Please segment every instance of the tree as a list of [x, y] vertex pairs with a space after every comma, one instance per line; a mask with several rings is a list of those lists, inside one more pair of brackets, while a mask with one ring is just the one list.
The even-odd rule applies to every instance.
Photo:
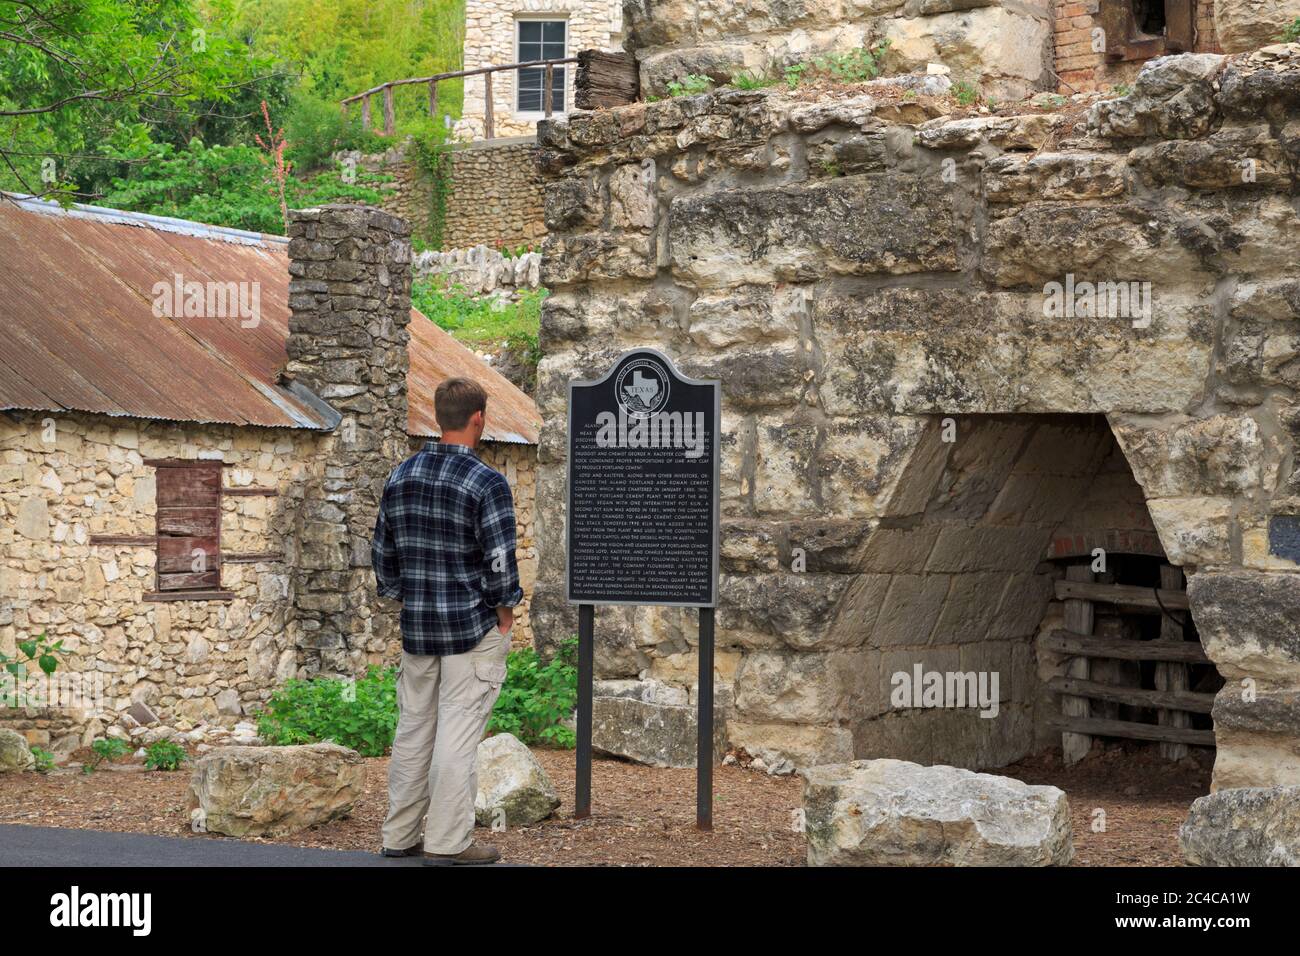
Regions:
[[196, 109], [231, 102], [268, 73], [268, 64], [252, 56], [247, 44], [229, 38], [213, 25], [234, 20], [229, 0], [215, 0], [202, 11], [190, 0], [0, 0], [0, 185], [64, 199], [88, 195], [84, 182], [106, 182], [117, 170], [104, 164], [102, 146], [143, 155], [153, 129], [169, 117], [194, 116]]

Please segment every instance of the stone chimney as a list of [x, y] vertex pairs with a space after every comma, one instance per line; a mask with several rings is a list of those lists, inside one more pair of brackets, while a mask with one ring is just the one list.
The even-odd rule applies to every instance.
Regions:
[[400, 634], [394, 607], [377, 599], [370, 562], [370, 542], [384, 481], [393, 467], [408, 455], [407, 386], [411, 270], [410, 228], [403, 220], [367, 206], [331, 205], [289, 213], [290, 315], [286, 376], [292, 388], [304, 387], [338, 411], [342, 420], [323, 441], [319, 458], [305, 487], [287, 560], [292, 570], [293, 612], [290, 629], [297, 648], [299, 674], [361, 675], [367, 663], [378, 661]]

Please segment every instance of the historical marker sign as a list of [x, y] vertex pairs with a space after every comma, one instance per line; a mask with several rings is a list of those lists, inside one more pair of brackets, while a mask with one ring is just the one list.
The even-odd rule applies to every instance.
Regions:
[[592, 382], [571, 382], [569, 401], [567, 592], [570, 603], [714, 607], [717, 601], [720, 384], [716, 381], [697, 381], [680, 375], [666, 356], [654, 349], [639, 349], [623, 355], [604, 377]]

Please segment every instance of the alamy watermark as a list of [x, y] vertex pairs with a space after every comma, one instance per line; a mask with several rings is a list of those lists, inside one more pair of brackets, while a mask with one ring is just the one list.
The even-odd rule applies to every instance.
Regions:
[[911, 672], [899, 671], [892, 674], [890, 704], [897, 709], [914, 708], [979, 708], [981, 718], [995, 718], [999, 712], [999, 672], [926, 671], [921, 663], [915, 663]]
[[186, 281], [182, 273], [174, 273], [171, 282], [162, 281], [155, 283], [151, 290], [153, 297], [153, 315], [157, 318], [239, 318], [241, 328], [256, 328], [260, 323], [260, 281]]
[[1121, 318], [1130, 319], [1134, 328], [1143, 329], [1149, 327], [1152, 319], [1152, 300], [1150, 281], [1077, 281], [1073, 273], [1067, 273], [1064, 283], [1054, 281], [1046, 283], [1043, 288], [1043, 315], [1048, 318]]

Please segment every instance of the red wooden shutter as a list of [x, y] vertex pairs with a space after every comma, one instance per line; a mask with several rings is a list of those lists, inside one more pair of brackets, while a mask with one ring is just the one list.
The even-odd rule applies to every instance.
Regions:
[[159, 591], [220, 590], [220, 530], [223, 463], [218, 461], [164, 459], [148, 462], [156, 467], [157, 587]]

